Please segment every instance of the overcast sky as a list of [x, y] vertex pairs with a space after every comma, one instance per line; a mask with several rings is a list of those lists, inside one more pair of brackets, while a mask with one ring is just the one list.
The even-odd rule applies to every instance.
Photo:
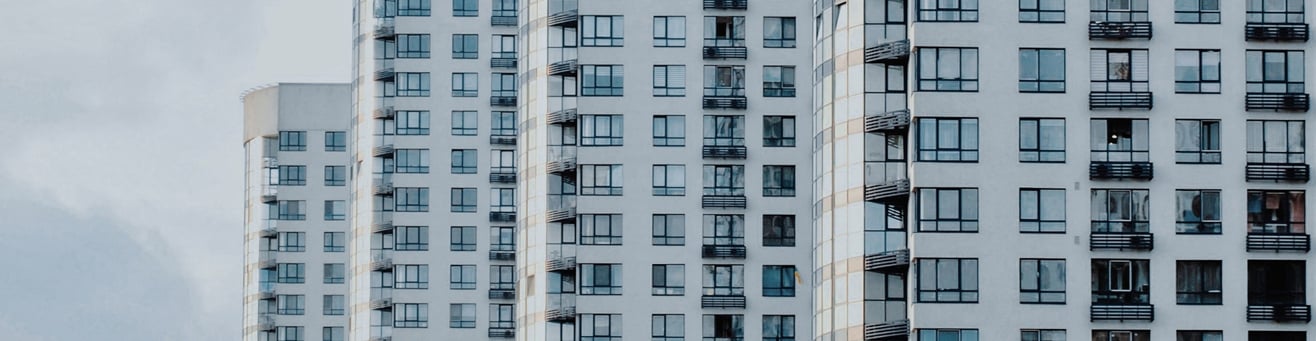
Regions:
[[237, 340], [241, 334], [242, 204], [242, 115], [239, 94], [245, 89], [273, 82], [345, 82], [350, 80], [351, 9], [349, 0], [0, 0], [0, 83], [0, 204], [0, 340]]

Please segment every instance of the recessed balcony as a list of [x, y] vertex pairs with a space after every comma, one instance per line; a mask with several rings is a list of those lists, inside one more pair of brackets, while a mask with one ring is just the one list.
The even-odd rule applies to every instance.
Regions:
[[1253, 41], [1297, 41], [1306, 42], [1309, 38], [1309, 24], [1303, 23], [1246, 23], [1245, 28], [1246, 40]]
[[1151, 180], [1153, 177], [1153, 164], [1150, 162], [1091, 162], [1089, 169], [1089, 175], [1091, 180]]
[[865, 132], [872, 133], [881, 133], [902, 132], [908, 129], [911, 121], [910, 116], [910, 112], [907, 110], [899, 110], [880, 113], [866, 114], [864, 120]]
[[1310, 178], [1310, 167], [1308, 164], [1254, 163], [1248, 163], [1246, 166], [1246, 181], [1280, 181], [1307, 182]]
[[1307, 112], [1310, 108], [1310, 95], [1305, 93], [1268, 93], [1250, 92], [1246, 94], [1245, 102], [1246, 110], [1251, 111], [1280, 111]]
[[891, 64], [904, 64], [909, 58], [911, 49], [909, 39], [884, 42], [875, 46], [865, 48], [864, 53], [865, 63]]
[[1121, 22], [1093, 21], [1089, 23], [1089, 39], [1108, 39], [1112, 40], [1133, 39], [1152, 39], [1152, 22]]

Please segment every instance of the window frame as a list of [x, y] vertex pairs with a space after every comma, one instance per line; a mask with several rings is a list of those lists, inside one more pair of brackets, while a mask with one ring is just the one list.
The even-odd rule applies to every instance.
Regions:
[[[668, 214], [654, 213], [651, 218], [652, 228], [652, 244], [655, 246], [681, 246], [685, 245], [686, 228], [685, 214]], [[674, 233], [680, 233], [676, 236]]]
[[[1196, 94], [1220, 94], [1222, 86], [1222, 72], [1221, 49], [1175, 49], [1175, 93]], [[1210, 71], [1210, 63], [1212, 54], [1214, 58], [1214, 76]], [[1183, 65], [1179, 62], [1196, 62]], [[1191, 78], [1180, 78], [1184, 76], [1191, 76]]]
[[[1019, 188], [1019, 195], [1019, 229], [1020, 233], [1055, 233], [1062, 234], [1067, 232], [1067, 191], [1063, 188]], [[1035, 217], [1030, 217], [1026, 208], [1030, 208], [1027, 202], [1030, 195], [1036, 207], [1032, 207]], [[1060, 215], [1059, 219], [1055, 219], [1052, 215], [1042, 213], [1057, 210], [1050, 205], [1057, 205]], [[1059, 194], [1058, 202], [1055, 195]], [[1052, 210], [1046, 210], [1049, 206]], [[1051, 215], [1051, 219], [1045, 218]]]
[[[1218, 119], [1175, 119], [1176, 143], [1175, 152], [1177, 164], [1222, 164], [1222, 149], [1221, 145], [1222, 137], [1222, 122]], [[1189, 140], [1190, 136], [1185, 136], [1185, 133], [1196, 134], [1198, 138]]]
[[684, 164], [659, 164], [651, 166], [651, 174], [652, 196], [684, 196], [686, 193], [687, 180], [686, 182], [686, 168]]
[[[580, 17], [580, 38], [579, 42], [581, 47], [620, 47], [624, 46], [624, 16], [620, 15], [584, 15]], [[606, 25], [599, 24], [606, 22]]]
[[[581, 97], [615, 97], [624, 96], [624, 65], [581, 65], [580, 78], [580, 84], [581, 88], [579, 93]], [[600, 73], [605, 70], [607, 73]]]
[[[1019, 120], [1019, 129], [1020, 133], [1019, 140], [1019, 159], [1021, 163], [1067, 163], [1067, 132], [1066, 127], [1067, 123], [1065, 118], [1036, 118], [1026, 117]], [[1055, 130], [1055, 122], [1059, 122], [1059, 149], [1055, 148], [1055, 142], [1045, 138], [1044, 130]], [[1030, 136], [1032, 141], [1035, 146], [1029, 146]], [[1045, 127], [1043, 123], [1053, 124]], [[1054, 156], [1059, 155], [1058, 161]]]
[[[687, 131], [685, 123], [685, 115], [655, 115], [652, 122], [653, 144], [656, 147], [681, 147], [685, 146], [686, 135]], [[672, 129], [675, 127], [679, 129]], [[659, 122], [662, 122], [660, 126]]]
[[[1176, 203], [1176, 234], [1196, 234], [1217, 235], [1222, 234], [1221, 190], [1217, 189], [1176, 189], [1175, 193]], [[1210, 203], [1214, 203], [1214, 215], [1206, 212], [1212, 209], [1207, 208]], [[1192, 213], [1194, 209], [1201, 210], [1202, 214]], [[1187, 198], [1193, 198], [1186, 205], [1183, 200]], [[1211, 215], [1215, 219], [1208, 219]]]
[[[1021, 23], [1057, 23], [1061, 24], [1065, 23], [1066, 9], [1065, 0], [1019, 0], [1019, 10], [1018, 21]], [[1048, 1], [1053, 2], [1058, 2], [1060, 7], [1058, 10], [1053, 8], [1044, 8], [1043, 3]], [[1025, 7], [1027, 2], [1032, 2], [1032, 7]], [[1059, 19], [1055, 19], [1054, 14], [1059, 13]]]
[[[578, 295], [587, 296], [597, 295], [602, 296], [609, 296], [622, 295], [623, 291], [623, 273], [622, 264], [589, 263], [591, 264], [579, 264], [579, 282]], [[607, 276], [599, 276], [605, 274]]]
[[[954, 4], [943, 4], [947, 1], [928, 0], [918, 1], [918, 7], [915, 14], [918, 22], [979, 22], [979, 4], [978, 0], [953, 0]], [[931, 9], [924, 7], [930, 5], [935, 6]], [[936, 5], [929, 4], [931, 2]]]
[[1176, 260], [1176, 304], [1181, 305], [1223, 305], [1223, 281], [1222, 262], [1218, 260]]
[[[1020, 287], [1020, 304], [1066, 304], [1067, 298], [1067, 265], [1065, 259], [1032, 259], [1027, 258], [1019, 260]], [[1056, 275], [1050, 272], [1058, 271], [1059, 284], [1057, 289], [1056, 283], [1050, 283], [1047, 278], [1054, 280]], [[1031, 263], [1031, 273], [1026, 270]], [[1049, 269], [1045, 265], [1050, 264]]]
[[[684, 296], [685, 292], [685, 264], [653, 264], [651, 274], [652, 296]], [[672, 279], [675, 277], [679, 277], [679, 279]]]
[[685, 97], [687, 93], [686, 86], [686, 65], [653, 65], [653, 97]]
[[[979, 63], [980, 58], [979, 49], [975, 47], [919, 47], [916, 53], [918, 57], [916, 91], [925, 92], [978, 92], [980, 72]], [[955, 66], [945, 65], [953, 70], [942, 70], [941, 61], [943, 57], [956, 59]], [[948, 74], [955, 70], [958, 75], [952, 76]], [[943, 79], [942, 71], [946, 71], [947, 76]], [[967, 58], [972, 58], [971, 63]]]
[[[653, 47], [686, 47], [687, 25], [686, 16], [653, 16]], [[672, 30], [675, 28], [679, 28], [679, 30]]]
[[450, 226], [449, 241], [450, 246], [449, 251], [459, 252], [476, 251], [478, 246], [477, 228], [474, 226]]
[[[929, 118], [917, 118], [917, 162], [952, 162], [975, 163], [979, 162], [981, 140], [979, 130], [979, 119], [971, 117], [931, 117]], [[946, 137], [943, 137], [943, 130], [952, 130], [953, 141], [946, 141]], [[929, 149], [928, 144], [933, 144]]]
[[[763, 36], [763, 48], [796, 48], [797, 44], [797, 32], [798, 26], [796, 17], [783, 17], [765, 16], [763, 19], [763, 25], [764, 29]], [[775, 32], [771, 29], [778, 28]]]
[[[917, 189], [917, 199], [915, 203], [917, 212], [918, 232], [935, 233], [978, 233], [980, 228], [979, 193], [978, 188], [935, 188], [927, 187]], [[956, 210], [954, 217], [941, 217], [942, 196], [953, 192], [959, 201], [955, 204]], [[964, 202], [967, 193], [971, 193], [972, 208], [966, 210], [967, 206]], [[955, 229], [941, 229], [943, 224]], [[930, 196], [932, 201], [926, 202]], [[930, 207], [932, 211], [924, 211]], [[948, 215], [952, 212], [944, 212]], [[932, 214], [929, 218], [928, 214]]]
[[469, 213], [473, 213], [477, 211], [478, 201], [478, 197], [477, 188], [452, 188], [450, 192], [451, 195], [450, 212]]
[[472, 264], [454, 264], [449, 266], [449, 290], [476, 290], [478, 283], [478, 273], [477, 266]]
[[[1019, 48], [1019, 85], [1018, 92], [1023, 93], [1065, 93], [1067, 82], [1067, 51], [1063, 48]], [[1059, 75], [1047, 75], [1043, 67], [1046, 63], [1043, 57], [1046, 53], [1053, 57], [1058, 50], [1059, 54]], [[1027, 65], [1026, 58], [1031, 52], [1035, 65]], [[1032, 69], [1031, 78], [1025, 71]]]
[[796, 278], [798, 271], [794, 265], [764, 265], [762, 277], [762, 293], [763, 297], [796, 297]]
[[[1175, 0], [1174, 9], [1175, 7], [1174, 18], [1176, 24], [1221, 24], [1221, 13], [1218, 0]], [[1202, 8], [1209, 1], [1215, 1], [1216, 8], [1214, 10]], [[1191, 4], [1192, 8], [1181, 8], [1183, 6]]]
[[796, 216], [792, 214], [765, 214], [763, 217], [763, 247], [792, 247], [796, 246]]
[[[917, 285], [914, 290], [916, 303], [978, 303], [980, 290], [979, 282], [980, 276], [978, 258], [922, 258], [915, 261], [917, 272]], [[942, 282], [941, 274], [943, 261], [949, 266], [953, 264], [955, 272], [954, 278], [950, 280], [956, 283]], [[965, 276], [965, 270], [971, 268], [971, 276]], [[930, 262], [932, 266], [931, 271], [925, 270]]]

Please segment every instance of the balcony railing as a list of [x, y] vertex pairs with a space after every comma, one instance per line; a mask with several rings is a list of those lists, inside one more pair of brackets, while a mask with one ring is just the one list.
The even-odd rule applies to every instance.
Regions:
[[747, 147], [743, 146], [732, 146], [710, 145], [705, 145], [702, 149], [702, 154], [704, 158], [733, 159], [745, 159], [747, 156]]
[[1150, 180], [1153, 178], [1153, 164], [1150, 162], [1091, 162], [1089, 172], [1090, 179], [1096, 180], [1101, 179], [1111, 179]]
[[552, 63], [548, 67], [548, 74], [552, 76], [573, 75], [577, 74], [578, 66], [578, 59], [569, 59]]
[[883, 202], [896, 202], [905, 200], [911, 191], [910, 182], [902, 179], [902, 180], [889, 181], [879, 184], [865, 186], [864, 192], [866, 201]]
[[748, 0], [704, 0], [704, 9], [747, 9]]
[[864, 265], [866, 271], [872, 271], [882, 273], [904, 273], [907, 269], [910, 263], [910, 252], [906, 249], [890, 251], [865, 256]]
[[1154, 320], [1154, 305], [1147, 303], [1134, 303], [1104, 304], [1094, 303], [1090, 309], [1090, 321], [1147, 321], [1149, 322]]
[[1111, 249], [1120, 250], [1152, 250], [1154, 242], [1154, 234], [1147, 232], [1092, 232], [1090, 236], [1090, 250], [1107, 250]]
[[391, 212], [376, 212], [373, 218], [371, 233], [382, 233], [391, 231], [395, 228]]
[[567, 11], [564, 11], [553, 14], [548, 17], [547, 22], [549, 26], [562, 26], [573, 27], [577, 26], [579, 19], [579, 15], [577, 10], [571, 10]]
[[493, 106], [517, 106], [517, 97], [513, 96], [491, 96], [490, 99], [490, 104]]
[[263, 314], [258, 317], [257, 328], [262, 331], [274, 331], [276, 328], [276, 324], [273, 317], [268, 314]]
[[702, 198], [702, 208], [747, 208], [747, 198], [743, 195], [704, 195]]
[[741, 295], [703, 295], [701, 298], [701, 308], [745, 308], [747, 300], [745, 296]]
[[1092, 21], [1089, 25], [1089, 39], [1152, 39], [1152, 26], [1151, 22], [1120, 22]]
[[702, 106], [705, 109], [747, 109], [748, 103], [747, 98], [742, 96], [734, 97], [720, 97], [706, 96], [703, 97]]
[[703, 49], [703, 59], [746, 59], [748, 51], [746, 47], [714, 46], [705, 46]]
[[491, 17], [491, 26], [517, 26], [517, 17], [513, 15], [514, 16], [504, 15], [495, 15]]
[[703, 258], [731, 258], [742, 259], [747, 257], [747, 248], [742, 245], [703, 245], [702, 252]]
[[546, 165], [546, 169], [549, 173], [558, 174], [575, 173], [577, 162], [575, 148], [571, 146], [561, 146], [562, 149], [550, 151], [549, 159]]
[[498, 328], [490, 327], [488, 330], [488, 337], [493, 338], [515, 338], [515, 328]]
[[497, 171], [490, 173], [489, 180], [492, 183], [516, 183], [516, 173], [508, 171]]
[[1245, 29], [1246, 39], [1252, 41], [1262, 41], [1266, 40], [1283, 41], [1308, 41], [1309, 37], [1309, 25], [1305, 23], [1247, 23]]
[[390, 119], [395, 118], [396, 112], [393, 106], [383, 106], [376, 108], [373, 112], [373, 117], [377, 119]]
[[395, 22], [391, 20], [382, 20], [376, 24], [373, 34], [373, 38], [380, 40], [391, 40], [396, 37]]
[[1311, 321], [1311, 305], [1306, 305], [1293, 304], [1289, 305], [1248, 305], [1247, 310], [1247, 321], [1251, 322], [1256, 321], [1291, 322], [1302, 322], [1306, 323]]
[[373, 193], [377, 196], [389, 196], [393, 194], [394, 188], [391, 178], [391, 174], [380, 174], [382, 175], [373, 179]]
[[1270, 93], [1250, 92], [1246, 94], [1246, 110], [1251, 111], [1263, 110], [1307, 112], [1310, 108], [1310, 95], [1305, 93]]
[[909, 40], [899, 40], [895, 41], [885, 42], [872, 47], [869, 47], [864, 50], [865, 63], [894, 64], [904, 64], [908, 59], [911, 51]]
[[385, 68], [375, 71], [375, 81], [391, 81], [395, 79], [396, 73], [393, 68]]
[[909, 320], [897, 320], [878, 323], [869, 323], [864, 326], [864, 341], [891, 340], [903, 340], [907, 339], [910, 333]]
[[1139, 110], [1150, 110], [1153, 106], [1153, 94], [1150, 92], [1090, 92], [1090, 102], [1089, 106], [1090, 110], [1111, 109], [1126, 110], [1124, 109]]
[[547, 119], [547, 123], [551, 124], [568, 125], [574, 125], [578, 119], [577, 109], [573, 108], [569, 108], [567, 109], [559, 110], [548, 114]]
[[379, 251], [375, 251], [372, 255], [370, 267], [372, 271], [393, 271], [393, 263], [392, 256], [389, 252]]
[[513, 68], [513, 69], [517, 67], [517, 58], [492, 58], [490, 61], [490, 67], [493, 68]]
[[258, 267], [262, 269], [273, 269], [277, 268], [278, 263], [277, 258], [277, 251], [260, 251], [259, 256], [258, 262]]
[[511, 251], [500, 251], [497, 250], [489, 252], [489, 260], [506, 261], [515, 261], [515, 252]]
[[546, 263], [546, 271], [554, 272], [563, 271], [574, 271], [576, 267], [576, 257], [572, 256], [558, 256], [554, 257], [550, 257]]
[[1291, 164], [1269, 163], [1248, 163], [1246, 166], [1246, 180], [1251, 181], [1290, 181], [1307, 182], [1310, 178], [1310, 166], [1307, 164]]
[[1282, 234], [1272, 233], [1250, 233], [1247, 235], [1246, 248], [1247, 251], [1273, 251], [1277, 252], [1284, 251], [1288, 251], [1309, 252], [1311, 241], [1310, 235], [1297, 233]]
[[513, 212], [489, 212], [489, 222], [507, 223], [516, 222], [516, 214]]
[[865, 131], [871, 133], [901, 132], [908, 128], [910, 124], [910, 112], [907, 110], [899, 110], [881, 113], [866, 114], [864, 121]]
[[395, 148], [393, 144], [382, 144], [377, 146], [372, 149], [372, 155], [376, 157], [390, 157], [394, 156]]
[[491, 289], [488, 294], [488, 299], [509, 300], [514, 300], [516, 295], [514, 290], [510, 289]]
[[517, 145], [517, 137], [514, 135], [491, 135], [490, 138], [490, 144], [497, 145]]
[[369, 303], [371, 310], [391, 310], [393, 306], [391, 297], [378, 297], [372, 299]]

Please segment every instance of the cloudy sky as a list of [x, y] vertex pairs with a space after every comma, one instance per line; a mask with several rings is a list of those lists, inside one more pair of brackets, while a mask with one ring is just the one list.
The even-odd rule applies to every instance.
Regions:
[[0, 173], [0, 340], [234, 340], [240, 338], [242, 245], [242, 149], [240, 93], [245, 89], [273, 82], [344, 82], [350, 79], [351, 3], [347, 0], [85, 0], [64, 1], [0, 0], [0, 89]]

